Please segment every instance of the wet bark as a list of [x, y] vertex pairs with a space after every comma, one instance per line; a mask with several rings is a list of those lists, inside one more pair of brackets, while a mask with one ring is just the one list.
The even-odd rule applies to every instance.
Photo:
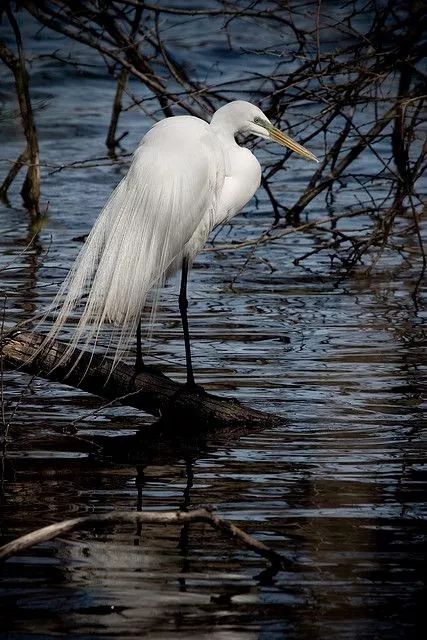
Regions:
[[134, 407], [160, 417], [159, 425], [166, 429], [182, 430], [195, 428], [199, 431], [223, 427], [240, 428], [246, 426], [270, 426], [280, 423], [283, 419], [241, 405], [237, 400], [219, 397], [197, 388], [189, 388], [185, 385], [174, 381], [161, 373], [146, 371], [136, 374], [133, 367], [121, 362], [112, 370], [112, 361], [98, 354], [76, 350], [67, 362], [60, 362], [67, 348], [67, 344], [54, 340], [46, 347], [40, 348], [44, 340], [44, 336], [34, 332], [15, 332], [4, 337], [1, 352], [6, 366], [19, 367], [22, 371], [83, 390], [123, 405]]

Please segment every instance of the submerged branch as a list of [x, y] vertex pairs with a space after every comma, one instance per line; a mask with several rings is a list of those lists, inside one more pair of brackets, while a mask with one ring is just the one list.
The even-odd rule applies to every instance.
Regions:
[[79, 528], [97, 526], [118, 523], [139, 523], [163, 525], [174, 524], [187, 524], [191, 522], [205, 523], [254, 552], [276, 564], [284, 565], [288, 561], [276, 552], [241, 529], [233, 524], [220, 518], [207, 509], [199, 509], [192, 511], [162, 512], [120, 512], [120, 511], [96, 515], [84, 516], [62, 521], [58, 523], [41, 528], [14, 540], [0, 548], [0, 562], [37, 544], [51, 540]]

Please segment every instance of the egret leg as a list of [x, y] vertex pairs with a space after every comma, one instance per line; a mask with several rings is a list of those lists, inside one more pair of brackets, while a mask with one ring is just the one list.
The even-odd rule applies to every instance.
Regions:
[[142, 323], [142, 319], [140, 318], [138, 323], [136, 335], [136, 343], [137, 341], [136, 350], [136, 356], [135, 367], [136, 373], [142, 372], [144, 368], [144, 363], [142, 355], [142, 343], [141, 336], [142, 326], [141, 328]]
[[191, 354], [190, 339], [187, 314], [188, 306], [187, 293], [188, 259], [184, 257], [182, 265], [181, 282], [179, 297], [179, 305], [184, 335], [185, 347], [187, 374], [187, 385], [191, 386], [195, 386], [194, 376], [193, 372]]

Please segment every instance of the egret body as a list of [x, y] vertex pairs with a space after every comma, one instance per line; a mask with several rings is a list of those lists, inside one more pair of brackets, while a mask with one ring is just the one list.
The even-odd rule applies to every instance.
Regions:
[[248, 203], [260, 185], [261, 171], [259, 162], [249, 150], [237, 144], [235, 137], [237, 133], [249, 134], [275, 141], [311, 160], [317, 160], [313, 154], [274, 127], [259, 108], [245, 101], [234, 101], [215, 111], [210, 124], [193, 116], [177, 116], [164, 119], [153, 126], [143, 138], [136, 150], [128, 172], [113, 192], [95, 224], [54, 302], [54, 307], [60, 305], [60, 312], [46, 340], [55, 338], [71, 314], [78, 310], [80, 317], [67, 353], [68, 357], [79, 343], [95, 343], [104, 321], [119, 326], [114, 363], [128, 347], [136, 332], [138, 337], [137, 364], [142, 367], [140, 319], [149, 293], [153, 290], [152, 311], [154, 315], [158, 302], [158, 291], [169, 275], [181, 269], [182, 275], [179, 301], [185, 340], [188, 384], [194, 384], [187, 317], [186, 287], [188, 270], [197, 254], [203, 247], [211, 231], [232, 218]]

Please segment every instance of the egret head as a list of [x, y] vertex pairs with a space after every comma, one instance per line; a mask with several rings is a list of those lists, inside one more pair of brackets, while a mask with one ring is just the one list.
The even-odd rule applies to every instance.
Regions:
[[249, 134], [269, 140], [275, 141], [281, 145], [286, 147], [308, 159], [319, 162], [315, 155], [274, 126], [263, 112], [257, 106], [245, 101], [234, 101], [225, 105], [216, 111], [212, 118], [211, 124], [217, 129], [234, 135], [238, 133]]

